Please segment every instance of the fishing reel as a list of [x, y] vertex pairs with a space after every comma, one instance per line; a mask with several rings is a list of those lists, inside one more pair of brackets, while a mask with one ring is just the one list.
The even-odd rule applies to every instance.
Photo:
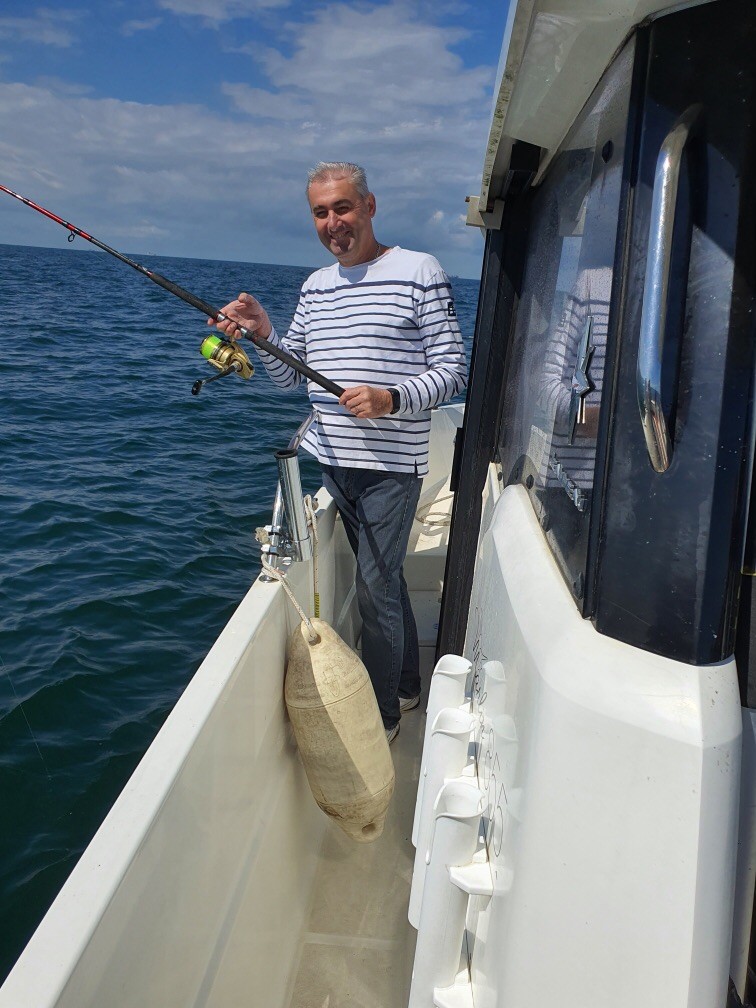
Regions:
[[219, 372], [208, 379], [196, 381], [191, 389], [192, 395], [198, 395], [204, 385], [233, 373], [237, 374], [246, 381], [254, 374], [254, 368], [247, 355], [237, 341], [226, 340], [215, 334], [205, 337], [200, 347], [200, 353]]

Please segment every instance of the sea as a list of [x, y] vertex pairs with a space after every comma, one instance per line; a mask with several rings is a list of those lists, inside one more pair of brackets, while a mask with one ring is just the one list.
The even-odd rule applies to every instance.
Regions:
[[[54, 249], [0, 245], [0, 307], [5, 323], [0, 369], [0, 445], [0, 815], [0, 979], [4, 979], [206, 653], [260, 570], [255, 528], [269, 522], [277, 478], [273, 451], [285, 447], [309, 409], [304, 391], [276, 392], [260, 364], [248, 382], [232, 374], [191, 395], [193, 383], [214, 373], [198, 352], [209, 330], [202, 315], [107, 254], [82, 248]], [[279, 331], [285, 331], [310, 268], [133, 255], [135, 259], [218, 307], [244, 289], [259, 297]], [[469, 351], [475, 320], [479, 282], [453, 278], [457, 314]], [[314, 460], [302, 454], [304, 492], [316, 492], [320, 473]]]

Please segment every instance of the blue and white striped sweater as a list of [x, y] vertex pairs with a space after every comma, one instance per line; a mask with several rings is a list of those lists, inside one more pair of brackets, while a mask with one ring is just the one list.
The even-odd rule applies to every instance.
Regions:
[[[425, 474], [428, 470], [428, 446], [431, 408], [451, 399], [465, 387], [467, 371], [464, 349], [455, 313], [450, 282], [433, 256], [394, 247], [375, 261], [348, 269], [336, 264], [313, 273], [304, 284], [289, 332], [282, 338], [273, 330], [268, 339], [344, 387], [363, 385], [399, 389], [400, 409], [396, 414], [374, 420], [358, 419], [339, 405], [337, 398], [308, 381], [308, 392], [318, 420], [302, 442], [323, 464]], [[272, 380], [283, 389], [295, 388], [303, 379], [296, 371], [262, 351], [258, 353]]]

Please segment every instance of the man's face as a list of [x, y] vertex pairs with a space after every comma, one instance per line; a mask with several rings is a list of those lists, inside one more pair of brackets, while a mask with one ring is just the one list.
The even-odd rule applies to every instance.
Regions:
[[369, 261], [375, 257], [377, 245], [373, 232], [372, 221], [376, 208], [374, 196], [370, 194], [365, 198], [360, 197], [352, 183], [344, 178], [312, 183], [308, 191], [308, 197], [318, 235], [321, 241], [343, 266], [349, 267]]

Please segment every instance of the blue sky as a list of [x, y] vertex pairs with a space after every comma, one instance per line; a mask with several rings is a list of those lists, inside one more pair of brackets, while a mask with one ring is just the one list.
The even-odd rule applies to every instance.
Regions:
[[[432, 251], [451, 274], [478, 277], [482, 251], [480, 232], [464, 226], [465, 196], [478, 190], [507, 1], [407, 0], [314, 3], [281, 0], [118, 0], [39, 7], [17, 0], [4, 0], [0, 13], [0, 181], [124, 252], [320, 266], [329, 255], [317, 242], [304, 199], [303, 178], [317, 160], [354, 160], [364, 165], [378, 202], [376, 233], [382, 242]], [[0, 242], [63, 247], [67, 232], [0, 193]]]

